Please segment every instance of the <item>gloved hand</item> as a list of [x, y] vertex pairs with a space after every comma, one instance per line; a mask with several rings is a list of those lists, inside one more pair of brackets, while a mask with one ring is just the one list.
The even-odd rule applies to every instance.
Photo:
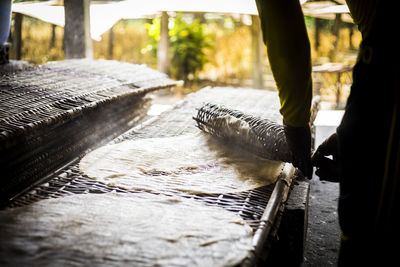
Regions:
[[293, 165], [299, 169], [303, 174], [305, 176], [310, 180], [312, 176], [311, 151], [311, 134], [309, 125], [302, 127], [295, 127], [287, 125], [284, 121], [283, 125], [285, 134], [289, 148], [292, 153], [293, 159]]
[[[316, 174], [321, 178], [319, 179], [334, 182], [339, 182], [340, 170], [338, 162], [338, 157], [339, 155], [338, 150], [337, 135], [338, 134], [334, 133], [321, 144], [317, 149], [312, 158], [312, 165], [317, 167]], [[326, 156], [332, 156], [332, 159], [331, 159]]]

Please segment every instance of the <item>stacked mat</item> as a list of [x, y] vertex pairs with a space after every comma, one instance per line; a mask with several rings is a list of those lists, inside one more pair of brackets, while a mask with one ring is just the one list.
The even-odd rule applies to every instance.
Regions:
[[0, 185], [0, 202], [4, 202], [25, 188], [43, 178], [83, 153], [86, 149], [103, 143], [122, 133], [131, 127], [146, 114], [148, 102], [143, 96], [153, 90], [170, 87], [177, 84], [165, 75], [141, 65], [102, 60], [88, 60], [84, 59], [55, 62], [13, 73], [4, 74], [0, 79], [0, 163], [2, 167]]

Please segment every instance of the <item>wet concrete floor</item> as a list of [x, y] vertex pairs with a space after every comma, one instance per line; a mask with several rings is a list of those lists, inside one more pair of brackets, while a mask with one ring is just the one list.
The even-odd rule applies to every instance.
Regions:
[[310, 266], [337, 266], [337, 262], [340, 244], [340, 230], [338, 222], [337, 205], [339, 193], [339, 187], [338, 183], [334, 183], [322, 181], [314, 175], [313, 179], [310, 182], [310, 190], [309, 205], [307, 238], [305, 247], [304, 260], [301, 266], [303, 267]]

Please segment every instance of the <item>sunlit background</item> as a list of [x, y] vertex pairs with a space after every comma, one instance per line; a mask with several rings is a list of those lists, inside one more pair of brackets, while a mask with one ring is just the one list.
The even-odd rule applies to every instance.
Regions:
[[[147, 65], [157, 70], [157, 52], [160, 39], [160, 18], [163, 13], [168, 16], [169, 42], [169, 53], [170, 63], [168, 73], [172, 78], [184, 81], [184, 86], [178, 89], [182, 94], [193, 91], [208, 85], [220, 85], [236, 87], [251, 87], [274, 90], [275, 86], [266, 56], [265, 45], [260, 50], [262, 78], [262, 83], [254, 81], [254, 39], [260, 37], [259, 23], [254, 12], [254, 6], [245, 4], [253, 1], [242, 0], [232, 1], [239, 4], [226, 7], [217, 5], [218, 1], [196, 1], [201, 3], [192, 8], [198, 12], [183, 12], [189, 1], [167, 1], [158, 1], [167, 6], [162, 13], [153, 5], [147, 7], [148, 1], [95, 1], [91, 0], [91, 32], [93, 43], [93, 58], [98, 59], [109, 59]], [[301, 1], [311, 43], [313, 67], [314, 94], [320, 94], [324, 102], [331, 104], [332, 108], [342, 108], [347, 98], [351, 82], [351, 67], [355, 62], [361, 35], [349, 16], [344, 1]], [[33, 1], [14, 0], [10, 40], [13, 44], [10, 58], [26, 61], [34, 65], [65, 58], [63, 47], [63, 1]]]

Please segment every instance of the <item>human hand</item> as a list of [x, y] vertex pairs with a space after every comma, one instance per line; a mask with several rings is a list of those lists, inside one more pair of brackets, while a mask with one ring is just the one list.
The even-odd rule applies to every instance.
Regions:
[[311, 134], [309, 125], [302, 127], [295, 127], [287, 125], [284, 121], [284, 130], [287, 141], [288, 146], [292, 154], [292, 161], [293, 165], [299, 169], [303, 174], [303, 175], [309, 179], [311, 179], [312, 175], [311, 152]]
[[[334, 182], [339, 182], [340, 170], [338, 162], [338, 158], [339, 154], [338, 151], [337, 134], [335, 133], [328, 138], [318, 147], [316, 151], [312, 157], [312, 165], [317, 167], [316, 174], [321, 178], [319, 179]], [[332, 159], [328, 158], [328, 156], [332, 156]]]

